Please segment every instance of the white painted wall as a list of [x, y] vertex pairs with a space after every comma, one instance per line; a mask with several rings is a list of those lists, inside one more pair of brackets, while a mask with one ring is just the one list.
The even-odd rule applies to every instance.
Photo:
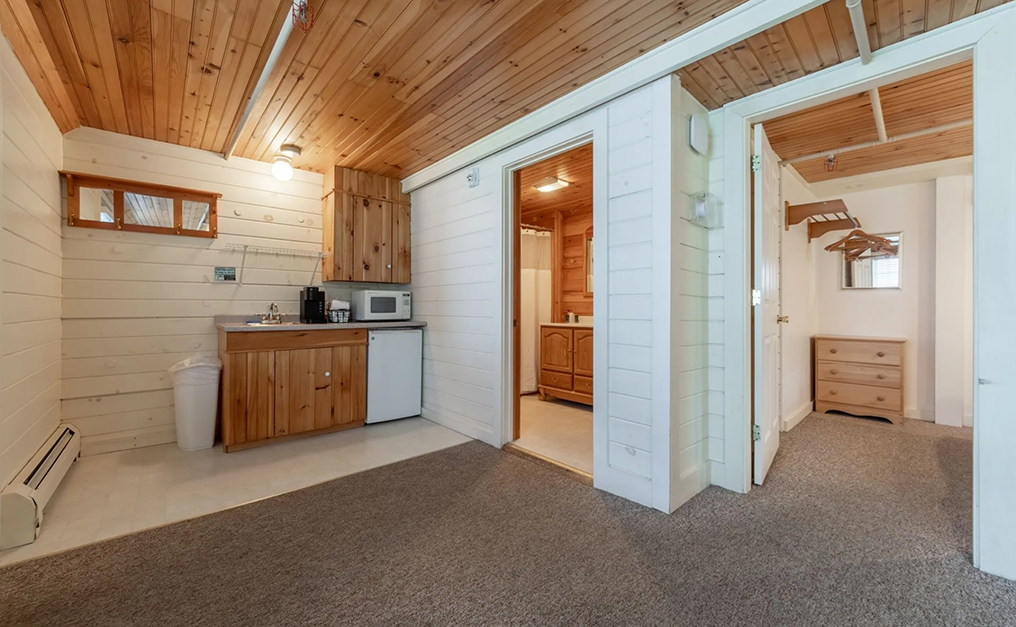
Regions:
[[874, 234], [902, 232], [902, 289], [840, 290], [841, 254], [826, 252], [823, 248], [844, 236], [845, 232], [829, 233], [813, 242], [815, 261], [815, 284], [818, 319], [816, 329], [819, 334], [906, 338], [904, 372], [905, 381], [904, 408], [907, 417], [933, 421], [935, 412], [934, 380], [935, 376], [935, 181], [861, 192], [840, 196], [850, 211], [860, 222], [866, 232]]
[[[464, 168], [413, 191], [413, 287], [416, 315], [429, 323], [425, 333], [424, 417], [499, 447], [510, 437], [505, 428], [510, 402], [506, 376], [508, 367], [508, 299], [506, 190], [508, 169], [590, 136], [594, 144], [595, 314], [594, 480], [597, 487], [668, 512], [697, 490], [679, 486], [681, 476], [699, 478], [703, 467], [701, 421], [705, 405], [688, 409], [692, 417], [684, 420], [681, 392], [673, 393], [674, 380], [681, 374], [670, 340], [683, 321], [674, 305], [686, 303], [677, 294], [694, 289], [694, 279], [683, 282], [674, 275], [683, 266], [672, 243], [682, 227], [673, 210], [685, 190], [672, 174], [681, 157], [675, 137], [685, 123], [676, 78], [668, 76], [470, 166], [479, 168], [480, 184], [469, 189]], [[702, 368], [687, 368], [687, 398], [692, 405], [703, 400], [692, 390]], [[703, 238], [688, 230], [686, 240], [704, 245]], [[686, 321], [702, 315], [689, 308]], [[694, 254], [683, 265], [695, 267]], [[705, 179], [701, 163], [695, 176]], [[684, 451], [685, 466], [675, 463]], [[687, 187], [701, 185], [691, 176]]]
[[[242, 286], [212, 282], [214, 266], [241, 266], [241, 253], [224, 250], [227, 244], [239, 243], [318, 252], [321, 248], [322, 175], [298, 170], [291, 181], [281, 182], [271, 176], [269, 164], [238, 158], [227, 161], [213, 153], [81, 127], [64, 137], [63, 158], [67, 170], [221, 193], [217, 239], [109, 231], [64, 226], [63, 297], [63, 419], [77, 424], [83, 431], [84, 455], [175, 441], [172, 384], [166, 368], [191, 355], [216, 355], [215, 314], [258, 314], [275, 301], [284, 315], [299, 316], [299, 288], [309, 283], [317, 259], [249, 252]], [[348, 295], [350, 284], [326, 285], [330, 297]], [[314, 275], [314, 285], [320, 282], [320, 268]]]
[[[789, 323], [781, 326], [782, 363], [781, 368], [781, 430], [786, 431], [792, 428], [813, 410], [812, 375], [812, 337], [816, 334], [820, 316], [816, 288], [816, 247], [808, 241], [807, 226], [802, 223], [784, 231], [781, 240], [781, 314], [789, 317]], [[793, 204], [814, 203], [817, 199], [789, 165], [781, 170], [782, 201]]]
[[936, 209], [935, 214], [935, 347], [934, 390], [935, 419], [937, 423], [953, 426], [972, 426], [973, 420], [973, 176], [951, 176], [936, 179], [935, 184]]
[[708, 115], [708, 111], [683, 88], [676, 97], [674, 124], [674, 158], [673, 177], [677, 189], [675, 209], [677, 236], [673, 245], [676, 250], [676, 265], [673, 277], [676, 302], [676, 329], [672, 341], [675, 347], [674, 392], [677, 404], [677, 479], [673, 484], [680, 487], [673, 500], [675, 508], [710, 484], [709, 469], [708, 408], [708, 278], [708, 229], [690, 221], [692, 210], [692, 195], [709, 190], [709, 158], [692, 150], [689, 144], [689, 125], [692, 114]]
[[61, 277], [63, 249], [61, 239], [61, 196], [58, 172], [62, 161], [61, 134], [5, 38], [0, 38], [0, 115], [2, 163], [0, 207], [0, 299], [0, 449], [0, 489], [7, 484], [37, 450], [60, 422]]

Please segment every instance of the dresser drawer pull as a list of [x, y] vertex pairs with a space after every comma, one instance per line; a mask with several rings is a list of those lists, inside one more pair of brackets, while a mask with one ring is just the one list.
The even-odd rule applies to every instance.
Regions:
[[879, 402], [883, 402], [885, 401], [885, 397], [883, 396], [878, 396], [877, 399]]
[[884, 357], [885, 355], [886, 354], [882, 351], [878, 351], [880, 352], [877, 352], [877, 356], [880, 357]]
[[831, 369], [830, 372], [830, 373], [834, 375], [838, 373], [839, 372], [835, 369]]
[[837, 393], [837, 391], [835, 390], [830, 390], [830, 395], [836, 395]]
[[877, 373], [877, 378], [881, 380], [881, 379], [885, 379], [885, 374], [883, 373], [879, 373], [878, 375]]
[[837, 349], [833, 348], [834, 349], [830, 349], [830, 353], [835, 354], [837, 353]]

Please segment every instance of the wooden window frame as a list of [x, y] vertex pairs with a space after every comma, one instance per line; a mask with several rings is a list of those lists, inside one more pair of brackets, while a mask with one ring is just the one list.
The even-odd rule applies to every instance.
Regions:
[[[69, 226], [110, 230], [211, 238], [217, 238], [217, 201], [222, 195], [217, 193], [119, 179], [72, 172], [60, 171], [67, 183], [67, 222]], [[164, 227], [125, 223], [124, 193], [131, 193], [172, 199], [174, 208], [173, 227]], [[83, 187], [93, 189], [107, 189], [114, 192], [114, 222], [80, 219], [80, 195], [78, 190]], [[183, 204], [185, 200], [208, 203], [209, 207], [208, 223], [209, 228], [208, 232], [182, 228]]]

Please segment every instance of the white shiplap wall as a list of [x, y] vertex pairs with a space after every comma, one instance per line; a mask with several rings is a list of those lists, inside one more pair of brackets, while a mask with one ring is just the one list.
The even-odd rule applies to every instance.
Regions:
[[[415, 316], [428, 322], [425, 337], [424, 416], [498, 447], [506, 441], [505, 423], [506, 395], [505, 284], [505, 168], [582, 136], [594, 138], [594, 223], [597, 230], [595, 336], [596, 340], [595, 483], [603, 489], [668, 512], [700, 488], [705, 456], [705, 359], [686, 359], [687, 367], [678, 372], [673, 357], [679, 348], [670, 339], [684, 323], [702, 325], [705, 315], [704, 283], [706, 236], [687, 224], [671, 225], [677, 193], [700, 189], [707, 175], [704, 162], [694, 164], [694, 173], [675, 185], [676, 141], [686, 141], [687, 114], [677, 111], [679, 88], [674, 77], [667, 77], [478, 163], [480, 185], [469, 188], [464, 169], [413, 191], [413, 283]], [[696, 482], [694, 490], [683, 490], [671, 484], [683, 471]], [[674, 247], [673, 236], [679, 231], [688, 246]], [[674, 384], [683, 385], [684, 396], [672, 393]], [[688, 467], [676, 466], [679, 451]], [[690, 274], [675, 277], [676, 267]], [[678, 308], [686, 313], [678, 325]]]
[[693, 151], [689, 144], [689, 125], [692, 114], [708, 115], [708, 111], [683, 88], [676, 102], [674, 150], [676, 154], [674, 177], [677, 188], [674, 211], [677, 218], [676, 265], [673, 280], [678, 301], [676, 337], [672, 339], [676, 351], [677, 453], [677, 474], [680, 491], [675, 497], [677, 506], [710, 484], [709, 463], [708, 351], [709, 289], [709, 229], [690, 221], [693, 194], [709, 191], [709, 158]]
[[298, 315], [298, 289], [310, 281], [315, 258], [248, 253], [243, 286], [212, 282], [214, 266], [241, 266], [241, 253], [223, 250], [227, 243], [243, 243], [320, 252], [322, 175], [296, 170], [293, 180], [283, 183], [271, 177], [269, 164], [236, 158], [227, 161], [213, 153], [80, 127], [63, 138], [63, 169], [221, 193], [217, 239], [107, 231], [64, 226], [63, 297], [63, 418], [83, 429], [83, 453], [88, 454], [175, 441], [172, 384], [166, 368], [189, 356], [217, 354], [214, 314], [251, 314], [264, 311], [270, 302], [277, 302], [284, 314]]
[[[725, 485], [724, 398], [724, 244], [724, 235], [722, 227], [709, 229], [708, 240], [708, 407], [708, 454], [711, 482], [718, 485]], [[723, 155], [723, 109], [712, 112], [709, 116], [710, 146], [708, 171], [709, 177], [709, 191], [722, 201], [723, 193], [724, 162]]]
[[0, 488], [7, 484], [43, 443], [60, 421], [61, 271], [61, 198], [58, 171], [61, 165], [62, 140], [60, 132], [6, 40], [0, 37], [0, 109], [2, 113], [2, 168], [0, 207], [0, 289], [2, 296], [0, 342]]

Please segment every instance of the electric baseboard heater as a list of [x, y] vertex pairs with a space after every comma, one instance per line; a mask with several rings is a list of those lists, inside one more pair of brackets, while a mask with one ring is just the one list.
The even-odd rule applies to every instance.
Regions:
[[16, 477], [0, 494], [0, 550], [21, 546], [35, 541], [40, 531], [45, 508], [73, 462], [79, 456], [81, 445], [81, 435], [77, 428], [69, 424], [61, 424]]

